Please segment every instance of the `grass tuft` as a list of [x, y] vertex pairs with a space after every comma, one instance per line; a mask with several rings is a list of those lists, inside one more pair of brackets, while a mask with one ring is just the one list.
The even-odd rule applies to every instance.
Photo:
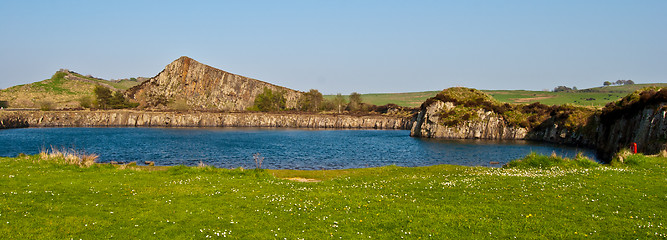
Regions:
[[580, 153], [572, 159], [558, 156], [554, 153], [550, 156], [546, 156], [533, 152], [523, 158], [511, 161], [502, 167], [507, 168], [517, 168], [521, 169], [530, 168], [549, 169], [554, 167], [567, 168], [595, 168], [601, 165], [600, 164], [584, 156]]
[[89, 154], [82, 151], [76, 150], [72, 148], [70, 149], [63, 148], [59, 149], [53, 146], [49, 149], [42, 149], [39, 155], [39, 159], [45, 161], [51, 161], [59, 163], [66, 164], [75, 165], [81, 167], [89, 167], [95, 164], [99, 156], [96, 154]]

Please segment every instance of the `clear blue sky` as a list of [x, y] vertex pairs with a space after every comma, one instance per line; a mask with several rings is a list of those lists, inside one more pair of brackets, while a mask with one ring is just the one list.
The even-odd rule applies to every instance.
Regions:
[[601, 85], [604, 80], [631, 79], [638, 83], [667, 82], [667, 0], [620, 1], [607, 0], [593, 1], [278, 1], [0, 1], [0, 88], [47, 79], [58, 69], [63, 68], [108, 79], [156, 75], [169, 63], [181, 56], [189, 56], [203, 63], [231, 72], [299, 90], [318, 89], [324, 93], [348, 93], [355, 91], [363, 93], [438, 90], [454, 86], [463, 86], [484, 89], [550, 89], [559, 85], [587, 88]]

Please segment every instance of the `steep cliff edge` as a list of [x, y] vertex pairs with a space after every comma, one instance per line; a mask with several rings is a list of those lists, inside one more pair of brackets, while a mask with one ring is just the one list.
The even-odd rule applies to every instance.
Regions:
[[637, 143], [639, 153], [654, 154], [667, 148], [667, 88], [638, 91], [617, 102], [611, 103], [601, 110], [564, 105], [560, 106], [548, 106], [537, 103], [528, 105], [515, 105], [501, 104], [482, 92], [473, 89], [461, 88], [449, 88], [424, 103], [411, 128], [411, 136], [418, 137], [470, 139], [525, 139], [588, 147], [596, 149], [601, 159], [608, 161], [620, 148], [627, 148], [632, 143]]
[[379, 115], [355, 116], [351, 115], [309, 114], [292, 114], [286, 113], [282, 114], [268, 113], [229, 113], [195, 112], [182, 113], [176, 112], [154, 112], [123, 110], [116, 110], [112, 111], [0, 111], [0, 128], [35, 127], [275, 127], [298, 128], [323, 128], [356, 129], [408, 129], [412, 124], [411, 119], [398, 117]]
[[213, 110], [236, 111], [244, 110], [252, 105], [256, 96], [263, 92], [264, 88], [268, 88], [274, 91], [282, 91], [286, 101], [287, 108], [294, 108], [302, 93], [288, 88], [278, 86], [254, 79], [234, 74], [203, 64], [184, 56], [167, 65], [164, 70], [154, 77], [145, 82], [126, 91], [126, 96], [140, 103], [140, 107], [156, 108], [163, 107], [169, 103], [180, 102], [187, 105], [190, 110]]
[[466, 119], [452, 124], [452, 122], [444, 122], [451, 116], [443, 116], [457, 107], [451, 102], [436, 101], [428, 106], [423, 110], [419, 112], [411, 129], [411, 136], [416, 137], [438, 138], [461, 139], [524, 139], [527, 133], [527, 129], [510, 125], [498, 114], [492, 111], [485, 111], [482, 109], [475, 109], [468, 112]]

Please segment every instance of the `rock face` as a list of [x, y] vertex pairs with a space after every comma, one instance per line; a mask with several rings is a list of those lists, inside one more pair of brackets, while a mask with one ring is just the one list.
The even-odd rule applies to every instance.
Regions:
[[460, 139], [524, 139], [528, 131], [524, 128], [514, 127], [508, 125], [501, 116], [491, 111], [484, 111], [480, 109], [472, 113], [476, 115], [475, 120], [465, 121], [454, 126], [446, 126], [439, 122], [439, 113], [443, 111], [449, 111], [455, 107], [451, 102], [437, 101], [420, 111], [411, 129], [411, 136], [416, 137], [437, 138]]
[[0, 129], [16, 128], [20, 128], [29, 127], [28, 123], [23, 115], [17, 113], [11, 112], [7, 112], [3, 111], [1, 112], [0, 113]]
[[219, 113], [197, 112], [187, 113], [165, 112], [119, 111], [34, 111], [18, 112], [0, 111], [0, 119], [9, 127], [277, 127], [300, 128], [331, 128], [354, 129], [408, 129], [412, 124], [411, 119], [376, 115], [361, 116], [341, 115], [309, 114], [281, 114], [259, 113]]
[[440, 121], [440, 114], [456, 107], [453, 103], [435, 100], [422, 108], [414, 121], [411, 130], [411, 136], [433, 138], [474, 139], [515, 139], [534, 140], [561, 144], [582, 146], [596, 149], [600, 158], [605, 161], [609, 161], [616, 152], [623, 148], [629, 148], [631, 143], [637, 143], [639, 152], [647, 154], [655, 154], [667, 148], [667, 106], [665, 102], [643, 106], [637, 114], [611, 119], [604, 119], [605, 115], [598, 113], [593, 115], [586, 126], [581, 126], [573, 128], [557, 124], [553, 119], [549, 119], [538, 127], [533, 129], [509, 126], [508, 121], [498, 114], [492, 111], [478, 110], [472, 113], [475, 117], [452, 126], [447, 126]]
[[156, 107], [171, 102], [183, 102], [191, 110], [212, 110], [237, 111], [244, 110], [253, 105], [255, 97], [264, 91], [264, 88], [283, 92], [288, 109], [295, 107], [298, 99], [302, 94], [301, 92], [231, 73], [205, 65], [187, 57], [181, 57], [168, 65], [156, 76], [141, 84], [126, 91], [126, 96], [137, 101], [144, 107]]
[[626, 118], [622, 118], [607, 124], [602, 121], [598, 128], [597, 134], [594, 140], [600, 153], [605, 157], [612, 157], [604, 154], [611, 153], [615, 153], [622, 148], [629, 148], [631, 143], [637, 143], [638, 148], [638, 152], [649, 154], [656, 154], [663, 150], [667, 150], [667, 103], [663, 103], [659, 105], [648, 106], [641, 110], [639, 114]]

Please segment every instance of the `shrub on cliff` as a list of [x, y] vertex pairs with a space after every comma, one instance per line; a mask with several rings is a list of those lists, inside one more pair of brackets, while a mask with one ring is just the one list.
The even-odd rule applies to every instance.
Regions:
[[39, 102], [39, 106], [41, 111], [49, 111], [53, 109], [53, 102], [44, 100]]
[[91, 108], [93, 105], [93, 101], [91, 97], [89, 96], [84, 96], [79, 99], [79, 103], [82, 108]]
[[267, 112], [284, 110], [286, 107], [286, 100], [282, 92], [278, 91], [275, 92], [268, 88], [264, 88], [263, 92], [255, 97], [254, 104], [252, 107], [248, 108], [248, 110], [253, 111], [258, 111]]

